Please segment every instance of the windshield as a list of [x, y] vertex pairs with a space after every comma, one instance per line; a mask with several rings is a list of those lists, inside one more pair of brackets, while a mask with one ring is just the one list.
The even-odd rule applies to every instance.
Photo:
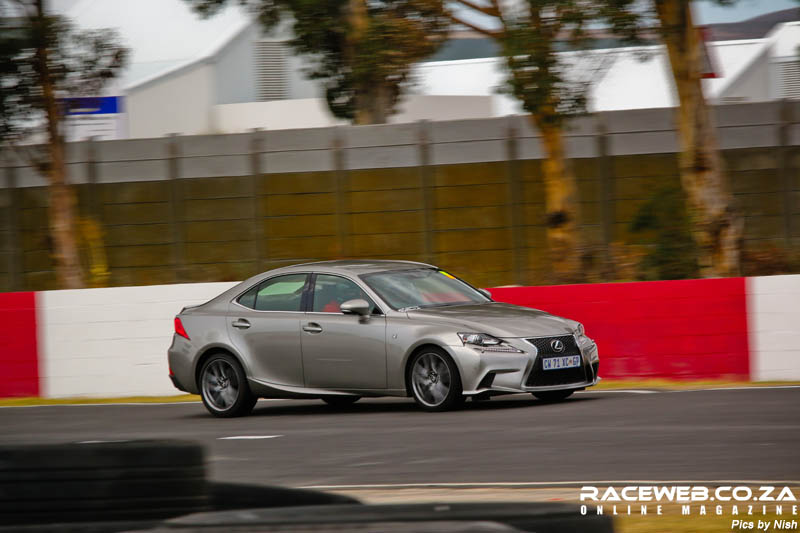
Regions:
[[365, 275], [361, 277], [383, 300], [396, 310], [489, 302], [488, 298], [467, 284], [444, 271], [428, 268], [389, 271]]

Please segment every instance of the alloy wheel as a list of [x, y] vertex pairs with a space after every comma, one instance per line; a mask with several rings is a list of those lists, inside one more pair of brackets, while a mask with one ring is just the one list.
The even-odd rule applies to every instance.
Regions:
[[450, 391], [452, 376], [448, 366], [442, 356], [436, 353], [429, 352], [424, 354], [417, 359], [412, 370], [412, 385], [415, 395], [421, 403], [430, 407], [437, 407], [445, 401]]
[[223, 359], [217, 359], [209, 364], [205, 370], [202, 382], [204, 395], [208, 402], [212, 407], [221, 411], [225, 411], [231, 408], [237, 400], [239, 396], [239, 381], [236, 372], [229, 362]]

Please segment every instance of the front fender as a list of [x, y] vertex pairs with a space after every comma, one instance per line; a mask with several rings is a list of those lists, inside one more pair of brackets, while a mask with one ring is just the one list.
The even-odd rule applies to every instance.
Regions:
[[474, 357], [475, 361], [470, 361], [470, 356], [464, 357], [454, 348], [462, 346], [455, 327], [450, 326], [416, 323], [401, 318], [387, 321], [387, 381], [389, 389], [406, 390], [406, 370], [410, 358], [421, 346], [432, 345], [444, 350], [448, 353], [455, 363], [461, 376], [471, 373], [478, 363], [476, 353]]

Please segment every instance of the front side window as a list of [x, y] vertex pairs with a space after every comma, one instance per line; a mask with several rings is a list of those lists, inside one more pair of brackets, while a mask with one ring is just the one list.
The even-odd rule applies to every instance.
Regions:
[[367, 285], [395, 309], [437, 307], [441, 306], [485, 303], [491, 300], [470, 286], [444, 271], [428, 268], [412, 269], [381, 272], [362, 276]]
[[291, 275], [278, 276], [265, 281], [248, 291], [239, 298], [238, 303], [246, 307], [262, 311], [301, 311], [302, 296], [307, 278], [307, 274], [289, 274]]
[[367, 301], [371, 306], [371, 313], [380, 312], [375, 305], [371, 298], [356, 284], [350, 280], [337, 276], [332, 275], [318, 274], [314, 283], [313, 300], [313, 312], [320, 312], [341, 313], [340, 305], [347, 301], [355, 299], [362, 299]]

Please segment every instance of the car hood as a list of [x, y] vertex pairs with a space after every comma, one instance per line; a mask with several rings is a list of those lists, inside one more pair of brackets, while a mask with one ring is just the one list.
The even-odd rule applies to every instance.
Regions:
[[407, 311], [409, 318], [451, 324], [459, 327], [463, 327], [462, 331], [485, 333], [501, 338], [526, 337], [571, 334], [577, 326], [577, 322], [550, 314], [541, 310], [504, 303], [492, 302], [486, 304], [447, 306]]

